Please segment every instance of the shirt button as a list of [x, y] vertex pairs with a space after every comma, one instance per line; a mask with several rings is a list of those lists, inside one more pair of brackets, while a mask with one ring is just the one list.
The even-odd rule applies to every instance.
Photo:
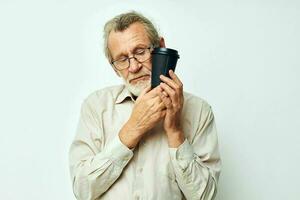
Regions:
[[142, 167], [138, 169], [139, 173], [142, 173], [143, 169]]
[[96, 140], [95, 143], [95, 144], [99, 149], [100, 147], [100, 141]]

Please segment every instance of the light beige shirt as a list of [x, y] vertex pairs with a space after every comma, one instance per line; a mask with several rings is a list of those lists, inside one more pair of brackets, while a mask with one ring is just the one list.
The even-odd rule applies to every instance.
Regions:
[[147, 134], [133, 150], [128, 149], [119, 139], [118, 134], [121, 128], [129, 118], [135, 102], [134, 98], [124, 85], [118, 85], [98, 90], [86, 98], [82, 105], [80, 118], [75, 138], [71, 146], [69, 154], [70, 162], [70, 169], [74, 193], [77, 199], [84, 200], [104, 199], [115, 200], [129, 200], [138, 199], [149, 200], [214, 199], [217, 189], [217, 185], [221, 164], [218, 148], [217, 134], [213, 112], [210, 105], [200, 98], [188, 93], [184, 92], [184, 102], [181, 121], [186, 139], [178, 148], [169, 148], [166, 136], [161, 122]]

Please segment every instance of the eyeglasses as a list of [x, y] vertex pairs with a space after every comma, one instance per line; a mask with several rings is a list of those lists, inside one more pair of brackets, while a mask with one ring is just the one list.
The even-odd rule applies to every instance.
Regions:
[[150, 47], [146, 48], [142, 48], [137, 50], [133, 55], [134, 56], [128, 57], [124, 57], [117, 60], [111, 62], [112, 65], [118, 70], [123, 70], [129, 67], [130, 65], [130, 59], [134, 58], [137, 62], [142, 63], [150, 59], [151, 57], [151, 52], [153, 48], [151, 45]]

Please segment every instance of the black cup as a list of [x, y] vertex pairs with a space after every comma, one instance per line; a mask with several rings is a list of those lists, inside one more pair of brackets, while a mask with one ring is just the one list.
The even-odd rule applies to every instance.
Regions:
[[166, 76], [170, 78], [169, 74], [169, 70], [173, 70], [175, 72], [176, 65], [179, 58], [179, 54], [178, 54], [177, 50], [166, 48], [154, 48], [154, 49], [151, 54], [152, 54], [152, 67], [151, 84], [151, 88], [155, 88], [157, 86], [161, 83], [159, 76], [162, 75]]

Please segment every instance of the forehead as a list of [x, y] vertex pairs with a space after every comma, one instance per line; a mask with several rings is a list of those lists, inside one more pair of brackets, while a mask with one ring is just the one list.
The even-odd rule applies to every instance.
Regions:
[[144, 27], [141, 23], [132, 23], [128, 28], [123, 31], [116, 31], [118, 32], [113, 31], [109, 34], [108, 41], [108, 47], [113, 58], [114, 58], [121, 54], [127, 54], [133, 49], [137, 46], [142, 45], [149, 45], [150, 41], [148, 37], [147, 33]]

